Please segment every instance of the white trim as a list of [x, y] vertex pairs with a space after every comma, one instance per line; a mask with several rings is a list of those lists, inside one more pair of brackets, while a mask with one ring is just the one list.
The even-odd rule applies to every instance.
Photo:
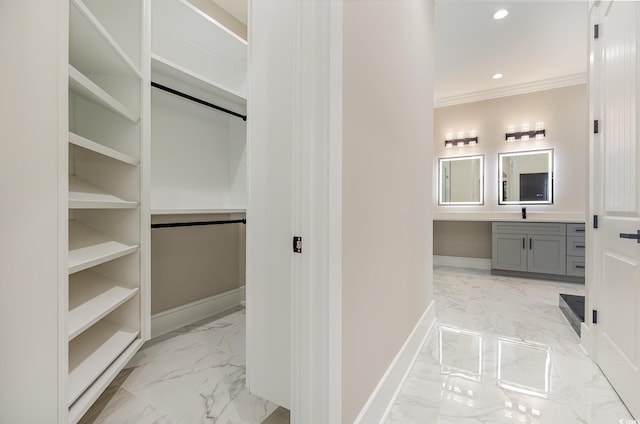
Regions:
[[587, 73], [579, 73], [570, 75], [531, 82], [521, 84], [498, 88], [451, 96], [442, 97], [435, 99], [434, 104], [436, 108], [480, 101], [503, 97], [530, 93], [540, 91], [578, 85], [587, 83]]
[[341, 250], [342, 200], [342, 1], [295, 2], [296, 28], [295, 110], [293, 127], [295, 132], [294, 161], [294, 232], [303, 236], [304, 254], [295, 256], [293, 264], [292, 311], [292, 325], [291, 422], [297, 424], [341, 423], [342, 380], [341, 369], [342, 347], [342, 312], [341, 299], [342, 287]]
[[158, 313], [151, 316], [151, 338], [157, 337], [185, 326], [226, 311], [233, 308], [241, 305], [245, 298], [245, 286], [235, 289], [187, 304], [176, 307], [169, 310]]
[[436, 312], [435, 301], [432, 300], [383, 376], [354, 422], [356, 424], [384, 423], [392, 407], [422, 348], [436, 321]]
[[447, 266], [463, 268], [469, 268], [485, 270], [491, 270], [491, 259], [474, 258], [464, 257], [447, 256], [437, 255], [433, 255], [433, 266]]
[[589, 325], [587, 325], [583, 322], [581, 325], [581, 334], [580, 332], [581, 343], [580, 345], [587, 355], [591, 357], [594, 361], [596, 360], [595, 355], [595, 347], [594, 343], [595, 341]]

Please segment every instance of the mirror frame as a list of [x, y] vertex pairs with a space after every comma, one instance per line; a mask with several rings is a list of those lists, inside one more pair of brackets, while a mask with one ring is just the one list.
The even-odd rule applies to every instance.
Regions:
[[[554, 203], [554, 149], [549, 149], [529, 150], [523, 151], [498, 153], [498, 182], [497, 186], [498, 200], [498, 205], [548, 205]], [[542, 201], [532, 201], [508, 200], [506, 201], [502, 200], [502, 177], [503, 173], [502, 158], [505, 156], [523, 156], [536, 154], [541, 153], [548, 153], [548, 168], [549, 177], [547, 181], [547, 190], [549, 194], [549, 199]]]
[[[484, 154], [479, 155], [458, 156], [438, 158], [438, 206], [461, 206], [480, 205], [484, 205], [484, 187], [485, 167]], [[480, 159], [480, 174], [479, 201], [465, 202], [444, 202], [442, 198], [442, 170], [443, 162], [448, 161], [455, 161], [464, 160], [467, 159]]]

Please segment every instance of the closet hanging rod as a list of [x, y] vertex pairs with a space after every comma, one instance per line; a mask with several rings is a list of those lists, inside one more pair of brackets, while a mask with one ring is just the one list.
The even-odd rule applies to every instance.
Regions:
[[238, 219], [236, 220], [230, 220], [208, 221], [185, 222], [171, 223], [159, 223], [151, 224], [151, 228], [164, 228], [179, 227], [202, 226], [214, 225], [233, 224], [238, 224], [236, 223], [246, 224], [246, 219]]
[[192, 101], [203, 105], [223, 112], [240, 118], [244, 121], [248, 120], [246, 116], [222, 107], [200, 99], [179, 91], [152, 81], [151, 82], [151, 86], [175, 95]]

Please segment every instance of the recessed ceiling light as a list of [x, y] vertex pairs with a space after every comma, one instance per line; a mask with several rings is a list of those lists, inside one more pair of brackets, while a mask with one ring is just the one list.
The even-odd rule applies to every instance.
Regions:
[[505, 9], [500, 9], [493, 14], [493, 19], [498, 20], [505, 18], [509, 13], [509, 11]]
[[497, 73], [493, 75], [492, 74], [492, 78], [495, 80], [499, 79], [503, 77], [503, 74], [501, 73]]

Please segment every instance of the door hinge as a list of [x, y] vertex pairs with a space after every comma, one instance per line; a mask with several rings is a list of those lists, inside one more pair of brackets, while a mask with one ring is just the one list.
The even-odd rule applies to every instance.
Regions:
[[593, 228], [596, 229], [598, 228], [598, 215], [593, 215]]
[[599, 37], [599, 24], [595, 24], [594, 27], [594, 39], [598, 39]]
[[593, 128], [594, 134], [598, 134], [599, 132], [599, 122], [598, 120], [594, 120]]
[[598, 322], [598, 311], [596, 310], [592, 310], [592, 322], [593, 324], [597, 324]]
[[293, 252], [296, 253], [302, 253], [302, 237], [300, 236], [294, 236], [293, 239]]

